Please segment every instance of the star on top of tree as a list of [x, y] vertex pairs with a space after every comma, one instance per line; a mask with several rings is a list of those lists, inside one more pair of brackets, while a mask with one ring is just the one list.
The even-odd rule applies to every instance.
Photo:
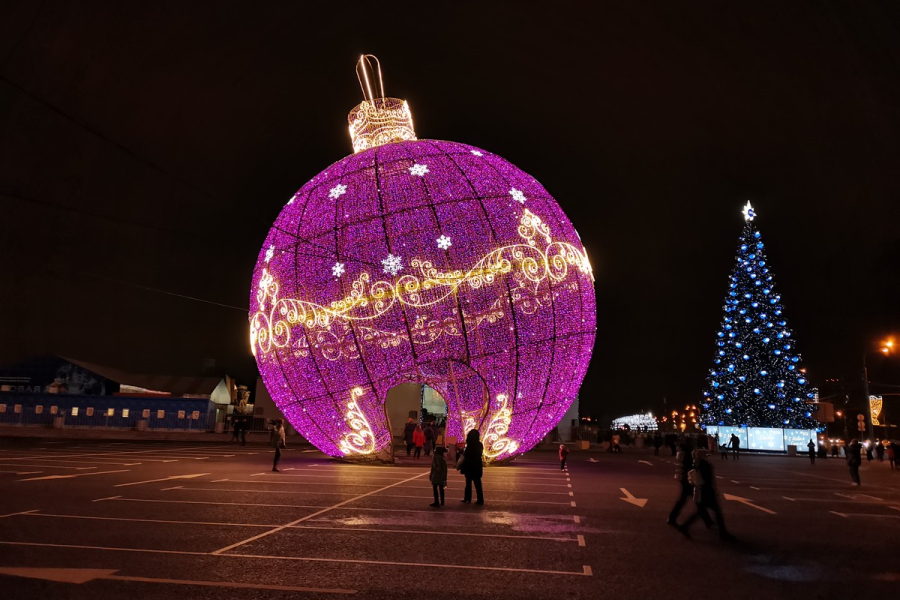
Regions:
[[330, 199], [337, 199], [342, 195], [346, 193], [347, 187], [346, 185], [338, 184], [330, 190], [329, 195]]
[[445, 235], [441, 235], [437, 240], [437, 244], [440, 250], [446, 250], [452, 245], [451, 238]]
[[344, 263], [336, 262], [332, 268], [332, 275], [338, 279], [345, 271], [345, 267]]
[[749, 199], [747, 203], [743, 208], [743, 214], [746, 222], [750, 222], [755, 218], [756, 214], [755, 210], [752, 206]]
[[401, 258], [390, 253], [387, 258], [382, 260], [383, 270], [384, 273], [388, 273], [392, 275], [396, 275], [400, 271], [403, 269]]
[[430, 172], [426, 164], [419, 164], [417, 163], [408, 169], [411, 174], [415, 176], [419, 176], [421, 177]]
[[526, 199], [525, 195], [522, 191], [515, 188], [511, 188], [509, 192], [513, 199], [523, 204], [525, 203]]

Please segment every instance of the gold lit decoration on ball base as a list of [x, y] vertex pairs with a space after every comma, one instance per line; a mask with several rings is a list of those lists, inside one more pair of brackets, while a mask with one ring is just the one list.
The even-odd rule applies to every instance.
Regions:
[[[365, 99], [350, 112], [348, 118], [350, 135], [355, 154], [370, 148], [394, 142], [416, 140], [411, 113], [407, 102], [400, 99], [385, 97], [380, 64], [377, 58], [372, 55], [362, 55], [358, 63], [356, 70]], [[375, 96], [372, 85], [376, 72], [379, 96]], [[370, 59], [374, 60], [377, 67], [377, 73], [373, 68]]]

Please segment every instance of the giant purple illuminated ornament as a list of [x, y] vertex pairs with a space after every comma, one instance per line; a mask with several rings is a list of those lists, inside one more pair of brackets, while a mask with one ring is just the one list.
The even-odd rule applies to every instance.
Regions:
[[289, 200], [267, 236], [254, 271], [249, 318], [251, 347], [269, 394], [297, 431], [323, 452], [334, 457], [392, 459], [390, 428], [384, 404], [389, 389], [403, 382], [427, 383], [448, 402], [447, 435], [462, 439], [469, 429], [478, 428], [484, 441], [486, 461], [504, 460], [531, 449], [558, 423], [576, 397], [591, 356], [597, 324], [592, 269], [576, 231], [556, 201], [534, 178], [488, 150], [453, 142], [416, 139], [407, 102], [385, 97], [380, 73], [363, 57], [358, 68], [365, 99], [348, 115], [355, 154], [338, 161], [313, 178]]

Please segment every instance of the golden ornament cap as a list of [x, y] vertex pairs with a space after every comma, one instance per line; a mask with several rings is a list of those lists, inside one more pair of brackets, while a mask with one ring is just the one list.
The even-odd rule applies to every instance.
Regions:
[[[350, 137], [355, 153], [385, 144], [417, 139], [414, 130], [411, 112], [408, 103], [404, 100], [385, 96], [380, 63], [375, 55], [362, 55], [357, 63], [356, 71], [364, 97], [363, 101], [352, 109], [348, 116]], [[377, 89], [373, 90], [373, 86], [377, 75]]]

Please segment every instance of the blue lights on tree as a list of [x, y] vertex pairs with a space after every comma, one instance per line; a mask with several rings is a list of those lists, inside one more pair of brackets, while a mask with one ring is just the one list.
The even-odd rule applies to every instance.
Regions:
[[818, 426], [812, 414], [812, 406], [806, 402], [816, 396], [800, 368], [800, 357], [792, 340], [792, 332], [784, 318], [780, 295], [775, 290], [774, 279], [766, 260], [760, 233], [753, 224], [756, 214], [749, 202], [744, 208], [745, 226], [741, 236], [735, 267], [730, 277], [722, 322], [716, 336], [714, 363], [707, 376], [704, 394], [702, 422], [707, 425], [715, 425], [812, 429]]

